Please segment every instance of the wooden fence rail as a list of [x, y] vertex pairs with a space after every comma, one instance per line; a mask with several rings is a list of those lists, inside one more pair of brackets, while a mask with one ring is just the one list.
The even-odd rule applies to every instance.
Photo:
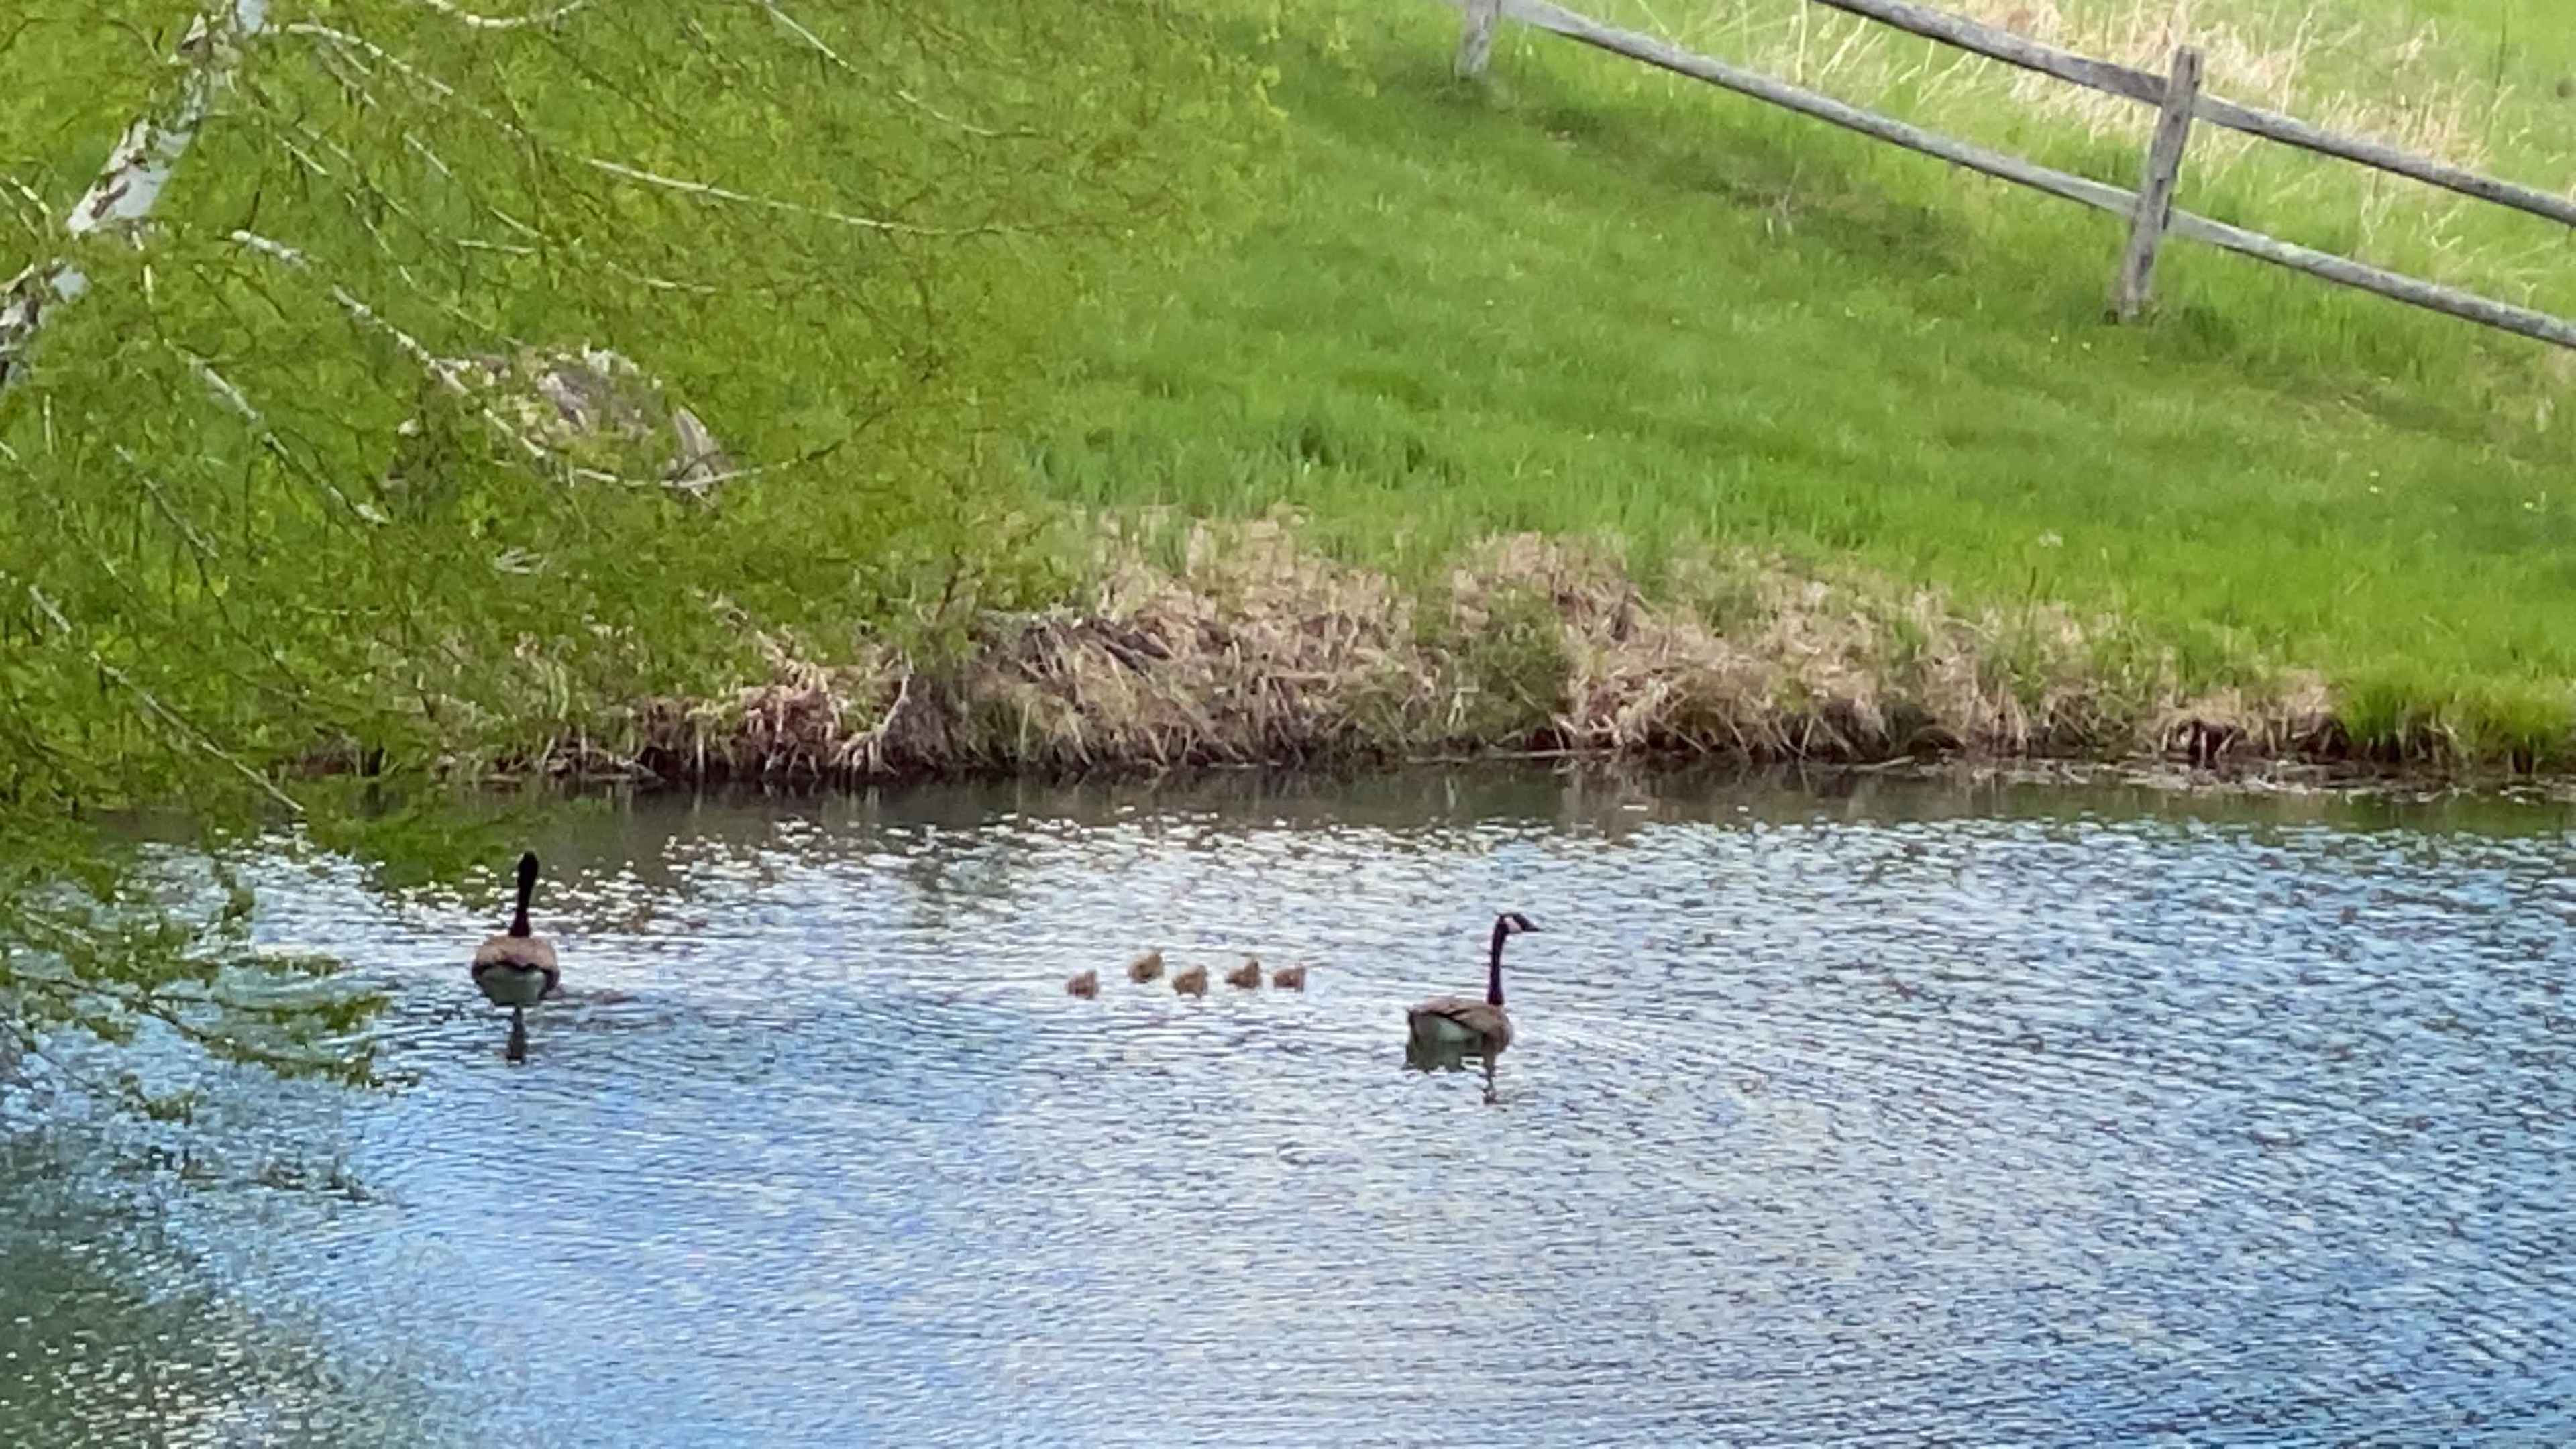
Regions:
[[2364, 164], [2575, 226], [2576, 202], [2208, 95], [2200, 90], [2201, 57], [2189, 47], [2176, 51], [2173, 73], [2163, 76], [2088, 58], [1905, 0], [1814, 0], [1821, 4], [2061, 79], [2160, 107], [2139, 191], [2098, 182], [1930, 131], [1636, 32], [1613, 27], [1542, 0], [1463, 0], [1466, 19], [1456, 66], [1463, 77], [1482, 73], [1497, 20], [1504, 18], [1721, 87], [2010, 182], [2122, 216], [2132, 223], [2113, 289], [2112, 310], [2133, 317], [2150, 299], [2158, 243], [2167, 233], [2214, 245], [2345, 286], [2576, 350], [2576, 322], [2387, 270], [2196, 215], [2172, 205], [2190, 125], [2199, 120]]
[[[2493, 178], [2364, 139], [2337, 135], [2293, 118], [2203, 94], [2193, 108], [2198, 120], [2400, 175], [2576, 227], [2576, 200]], [[1968, 19], [1904, 0], [1812, 0], [1818, 4], [2067, 81], [2153, 105], [2163, 103], [2167, 77], [2109, 62], [2094, 60]]]

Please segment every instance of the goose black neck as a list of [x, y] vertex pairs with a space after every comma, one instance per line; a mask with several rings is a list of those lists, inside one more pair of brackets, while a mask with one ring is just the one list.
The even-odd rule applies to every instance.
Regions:
[[1502, 982], [1502, 955], [1504, 942], [1508, 933], [1506, 921], [1498, 917], [1492, 932], [1489, 951], [1489, 981], [1487, 999], [1488, 1004], [1499, 1007], [1505, 1003]]
[[516, 903], [508, 934], [515, 938], [525, 938], [531, 935], [529, 909], [538, 873], [538, 862], [533, 853], [522, 855], [517, 870]]

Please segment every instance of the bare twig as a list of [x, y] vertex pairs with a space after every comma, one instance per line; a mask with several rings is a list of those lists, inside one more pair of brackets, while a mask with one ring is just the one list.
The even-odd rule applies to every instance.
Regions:
[[[346, 31], [310, 22], [294, 22], [281, 27], [282, 33], [301, 37], [320, 39], [351, 49], [359, 50], [402, 73], [405, 77], [426, 87], [442, 99], [463, 101], [453, 87], [370, 41]], [[483, 107], [468, 105], [478, 117], [502, 125], [516, 133], [517, 128]]]
[[[447, 392], [462, 400], [472, 401], [471, 393], [453, 367], [413, 336], [391, 322], [335, 281], [329, 283], [329, 296], [355, 320], [389, 339]], [[229, 239], [255, 252], [301, 272], [310, 270], [309, 258], [296, 247], [243, 230], [234, 230]], [[477, 403], [478, 414], [537, 463], [547, 464], [552, 458], [543, 445], [519, 432], [489, 407]]]
[[[767, 464], [735, 469], [707, 477], [683, 480], [638, 479], [598, 469], [565, 464], [551, 448], [517, 428], [468, 388], [455, 366], [336, 282], [328, 283], [330, 297], [356, 321], [388, 338], [446, 392], [472, 406], [478, 416], [537, 465], [578, 481], [637, 488], [672, 488], [700, 495], [719, 484], [809, 462], [831, 450], [830, 445], [786, 464]], [[241, 229], [229, 234], [235, 243], [298, 271], [309, 271], [312, 263], [300, 249]]]
[[760, 5], [781, 25], [802, 40], [842, 71], [854, 71], [854, 67], [817, 34], [788, 14], [776, 0], [756, 0]]
[[985, 127], [948, 115], [905, 89], [897, 88], [892, 92], [898, 100], [951, 127], [983, 139], [1000, 140], [1036, 139], [1042, 133], [1034, 128], [1024, 127], [1003, 130]]
[[114, 454], [131, 469], [158, 510], [178, 531], [202, 563], [218, 558], [219, 550], [211, 539], [171, 503], [164, 489], [145, 469], [141, 461], [123, 444], [114, 447]]
[[[932, 106], [908, 90], [898, 87], [891, 92], [900, 101], [959, 131], [985, 140], [1027, 139], [1039, 134], [1032, 129], [1024, 128], [1007, 131], [981, 126], [947, 114]], [[754, 0], [777, 22], [839, 69], [856, 75], [856, 68], [816, 33], [787, 13], [777, 0]]]
[[[584, 155], [577, 158], [582, 164], [610, 175], [695, 196], [831, 221], [838, 224], [880, 233], [947, 238], [993, 234], [1010, 230], [1002, 227], [938, 228], [863, 216], [745, 193], [708, 183], [664, 175], [600, 157]], [[485, 107], [464, 100], [453, 87], [364, 38], [333, 27], [299, 21], [282, 27], [285, 34], [314, 38], [361, 51], [423, 85], [439, 97], [465, 106], [471, 113], [522, 140], [531, 139], [523, 127]], [[819, 39], [798, 25], [798, 30], [820, 45]], [[520, 229], [534, 237], [535, 231], [520, 224]], [[824, 47], [836, 62], [841, 58]]]
[[295, 457], [250, 399], [205, 359], [172, 345], [172, 350], [177, 351], [216, 399], [251, 425], [261, 446], [291, 470], [314, 478], [335, 503], [369, 524], [381, 525], [389, 521], [380, 509], [353, 499], [327, 476], [312, 475]]
[[935, 237], [956, 237], [1002, 230], [998, 228], [933, 228], [860, 216], [796, 203], [751, 195], [715, 185], [670, 177], [595, 157], [583, 157], [586, 165], [613, 175], [689, 194], [826, 220], [859, 229], [895, 234]]
[[512, 17], [493, 17], [467, 11], [448, 0], [419, 0], [425, 7], [471, 28], [497, 31], [549, 24], [566, 18], [586, 8], [590, 0], [570, 0], [547, 11]]
[[[148, 113], [133, 120], [111, 153], [106, 166], [65, 217], [62, 230], [75, 242], [109, 227], [138, 227], [148, 218], [238, 65], [242, 43], [267, 30], [267, 0], [217, 0], [197, 15], [178, 48], [177, 61], [190, 67], [177, 101], [165, 117]], [[22, 360], [53, 305], [74, 300], [87, 290], [88, 278], [72, 260], [59, 259], [22, 272], [10, 287], [5, 305], [0, 305], [0, 392], [10, 387], [24, 369]]]

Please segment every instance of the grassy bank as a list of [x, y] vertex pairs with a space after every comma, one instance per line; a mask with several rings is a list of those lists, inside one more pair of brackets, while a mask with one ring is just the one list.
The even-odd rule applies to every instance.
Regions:
[[[2115, 329], [2099, 315], [2117, 228], [2103, 219], [1533, 34], [1511, 32], [1488, 88], [1447, 79], [1454, 23], [1441, 9], [1225, 0], [1186, 13], [1139, 1], [1072, 20], [1040, 6], [1003, 25], [931, 6], [822, 27], [750, 9], [693, 32], [597, 16], [552, 35], [464, 30], [423, 8], [380, 3], [259, 43], [146, 249], [91, 247], [92, 291], [56, 324], [0, 419], [15, 470], [0, 564], [13, 667], [0, 678], [0, 785], [30, 808], [196, 794], [273, 805], [306, 773], [476, 776], [539, 758], [586, 767], [989, 766], [1518, 748], [2120, 752], [2157, 747], [2179, 719], [2221, 718], [2254, 748], [2552, 766], [2571, 758], [2575, 512], [2562, 482], [2564, 368], [2536, 347], [2187, 246], [2170, 252], [2155, 325]], [[2355, 3], [2326, 19], [2286, 6], [2183, 15], [2221, 89], [2553, 185], [2568, 177], [2564, 37], [2509, 43], [2504, 2], [2401, 11]], [[1656, 11], [1609, 0], [1603, 13], [2063, 167], [2125, 178], [2143, 139], [2136, 113], [1779, 0]], [[2216, 136], [2202, 138], [2186, 205], [2569, 312], [2576, 284], [2537, 225]], [[544, 457], [423, 363], [599, 342], [619, 348], [709, 423], [737, 468], [708, 493], [667, 488], [644, 453]], [[10, 36], [9, 169], [24, 199], [75, 195], [122, 122], [158, 94], [138, 49], [156, 10], [137, 0], [116, 36], [58, 4]], [[2090, 50], [2153, 61], [2173, 11], [1974, 0], [1982, 12]], [[1296, 586], [1263, 593], [1203, 577], [1190, 521], [1261, 519], [1285, 505]], [[1065, 639], [1153, 642], [1109, 677], [1061, 663]], [[30, 262], [62, 244], [34, 204], [19, 214]], [[1322, 663], [1287, 634], [1361, 641]], [[1313, 709], [1238, 709], [1245, 696], [1299, 694]]]
[[[2052, 610], [2102, 622], [2084, 643], [2108, 696], [2289, 695], [2316, 676], [2344, 733], [2367, 752], [2564, 764], [2575, 749], [2576, 500], [2566, 483], [2568, 367], [2545, 348], [2188, 245], [2168, 250], [2155, 325], [2118, 329], [2100, 318], [2118, 228], [2106, 219], [1536, 34], [1508, 31], [1487, 92], [1462, 91], [1445, 76], [1455, 23], [1436, 7], [1362, 8], [1315, 0], [1234, 32], [1277, 66], [1287, 157], [1250, 233], [1223, 261], [1140, 267], [1094, 298], [1029, 456], [1053, 496], [1088, 507], [1245, 516], [1291, 504], [1331, 556], [1425, 587], [1482, 538], [1521, 531], [1606, 539], [1653, 598], [1678, 557], [1746, 547], [1867, 591], [1938, 589], [1968, 614]], [[2210, 48], [2213, 89], [2401, 139], [2547, 187], [2570, 183], [2569, 40], [2494, 5], [2359, 5], [2197, 12], [2189, 32]], [[1776, 3], [1656, 13], [1683, 39], [1891, 110], [2109, 180], [2133, 175], [2144, 123], [2127, 108]], [[2576, 312], [2576, 275], [2557, 229], [2357, 170], [2203, 135], [2181, 201], [2203, 212], [2562, 312]], [[2132, 5], [2006, 6], [2069, 43], [2149, 62], [2163, 43]], [[1599, 14], [1653, 30], [1640, 7], [1606, 4]]]
[[[271, 804], [299, 771], [480, 776], [512, 762], [786, 765], [813, 754], [759, 711], [830, 673], [831, 751], [902, 768], [1548, 747], [2126, 752], [2206, 714], [2273, 748], [2552, 766], [2572, 754], [2576, 508], [2562, 482], [2564, 369], [2538, 347], [2186, 246], [2170, 252], [2156, 324], [2116, 329], [2099, 315], [2117, 228], [2100, 218], [1531, 33], [1510, 32], [1488, 88], [1447, 79], [1455, 23], [1441, 9], [1221, 0], [1187, 13], [1140, 2], [1073, 21], [1038, 8], [1008, 25], [903, 11], [814, 29], [748, 11], [690, 34], [598, 18], [545, 37], [472, 31], [391, 3], [260, 42], [147, 249], [91, 248], [92, 292], [57, 323], [0, 418], [17, 469], [0, 557], [13, 629], [0, 767], [13, 799], [97, 804], [194, 791]], [[2505, 44], [2506, 8], [2235, 9], [2183, 15], [2222, 89], [2552, 185], [2568, 178], [2564, 38]], [[2133, 169], [2144, 122], [2129, 109], [1776, 0], [1657, 11], [1609, 0], [1603, 13], [2054, 164], [2120, 179]], [[2537, 223], [2419, 197], [2367, 174], [2205, 135], [2183, 199], [2204, 211], [2571, 312], [2576, 286]], [[707, 496], [658, 486], [649, 456], [547, 458], [435, 383], [422, 361], [596, 342], [630, 354], [746, 465]], [[11, 173], [33, 197], [75, 195], [118, 127], [157, 93], [135, 50], [153, 7], [120, 40], [61, 5], [12, 35]], [[1372, 597], [1365, 690], [1336, 663], [1295, 726], [1186, 696], [1304, 689], [1300, 651], [1236, 647], [1214, 674], [1158, 670], [1134, 719], [1020, 658], [1066, 620], [1176, 643], [1185, 620], [1330, 634]], [[1202, 587], [1188, 520], [1260, 518], [1287, 506], [1305, 594]], [[2170, 11], [1975, 0], [1981, 12], [2092, 51], [2153, 61]], [[1607, 597], [1668, 625], [1662, 665], [1592, 637]], [[21, 217], [30, 261], [60, 243], [32, 206]], [[295, 268], [238, 243], [240, 228], [296, 248]], [[1531, 578], [1531, 548], [1580, 563]], [[1486, 631], [1482, 595], [1520, 622]]]

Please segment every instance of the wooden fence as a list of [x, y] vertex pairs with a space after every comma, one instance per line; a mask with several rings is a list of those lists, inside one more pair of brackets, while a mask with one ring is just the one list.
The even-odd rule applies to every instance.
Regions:
[[2065, 81], [2156, 106], [2159, 114], [2137, 191], [2101, 183], [1933, 132], [1639, 33], [1612, 27], [1542, 0], [1452, 0], [1465, 8], [1465, 26], [1455, 63], [1462, 77], [1480, 76], [1487, 63], [1497, 22], [1506, 18], [1832, 123], [1987, 175], [2122, 216], [2131, 224], [2113, 284], [2111, 310], [2122, 319], [2135, 317], [2150, 301], [2157, 250], [2165, 236], [2175, 234], [2427, 309], [2576, 350], [2576, 322], [2280, 240], [2176, 208], [2174, 196], [2192, 124], [2198, 120], [2395, 174], [2576, 227], [2576, 201], [2212, 96], [2201, 90], [2201, 55], [2190, 47], [2176, 49], [2169, 73], [2161, 75], [2083, 56], [1907, 0], [1810, 0], [1816, 3]]

